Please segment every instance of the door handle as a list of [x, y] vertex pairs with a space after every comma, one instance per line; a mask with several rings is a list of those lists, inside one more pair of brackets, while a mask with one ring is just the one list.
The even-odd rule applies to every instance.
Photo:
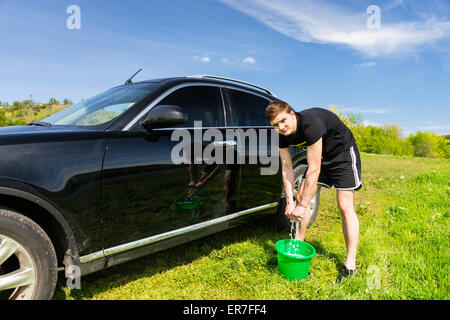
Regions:
[[214, 146], [224, 146], [222, 145], [229, 146], [236, 146], [237, 144], [237, 142], [233, 140], [229, 141], [214, 141]]

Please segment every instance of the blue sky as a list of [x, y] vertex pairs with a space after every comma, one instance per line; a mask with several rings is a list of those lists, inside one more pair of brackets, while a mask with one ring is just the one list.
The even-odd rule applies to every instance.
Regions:
[[[328, 108], [332, 103], [345, 112], [360, 113], [366, 124], [380, 125], [386, 122], [400, 124], [404, 135], [417, 131], [433, 131], [439, 134], [450, 134], [450, 0], [388, 0], [384, 1], [344, 0], [337, 1], [269, 0], [131, 0], [127, 1], [83, 0], [60, 1], [0, 0], [0, 101], [27, 100], [31, 94], [34, 100], [47, 103], [51, 96], [60, 100], [67, 98], [77, 102], [123, 82], [139, 68], [144, 68], [135, 81], [170, 76], [181, 76], [200, 73], [215, 74], [244, 80], [267, 87], [298, 110], [313, 107]], [[80, 7], [80, 29], [69, 29], [65, 23], [72, 14], [65, 12], [71, 4]], [[374, 25], [374, 11], [367, 12], [369, 5], [376, 5], [380, 10], [380, 24]]]

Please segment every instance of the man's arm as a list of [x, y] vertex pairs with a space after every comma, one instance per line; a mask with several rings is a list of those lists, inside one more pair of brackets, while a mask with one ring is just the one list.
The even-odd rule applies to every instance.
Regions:
[[297, 197], [297, 205], [292, 213], [292, 216], [294, 220], [302, 219], [306, 211], [306, 209], [317, 190], [317, 184], [321, 166], [322, 141], [321, 137], [317, 142], [307, 148], [307, 155], [308, 169], [305, 176], [305, 184], [300, 200], [299, 198], [300, 196], [298, 192]]
[[288, 215], [292, 212], [295, 207], [293, 195], [294, 176], [292, 164], [291, 154], [289, 148], [279, 148], [280, 159], [282, 166], [282, 177], [286, 198], [286, 214]]
[[306, 208], [317, 191], [317, 184], [321, 166], [322, 146], [322, 137], [317, 142], [312, 145], [307, 147], [307, 155], [308, 169], [305, 176], [305, 186], [301, 196], [301, 199], [297, 198], [297, 202], [299, 206]]

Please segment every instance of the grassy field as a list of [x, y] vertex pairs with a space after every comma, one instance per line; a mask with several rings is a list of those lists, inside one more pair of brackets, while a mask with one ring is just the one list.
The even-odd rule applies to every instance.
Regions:
[[[20, 110], [16, 110], [11, 106], [0, 108], [0, 126], [7, 126], [18, 124], [28, 124], [34, 121], [39, 121], [51, 115], [68, 107], [70, 105], [45, 105], [45, 107], [41, 107], [37, 110], [33, 110], [32, 108], [21, 108]], [[3, 115], [3, 121], [1, 120]]]
[[54, 299], [289, 299], [449, 299], [450, 232], [450, 161], [442, 159], [411, 158], [379, 155], [362, 154], [363, 178], [364, 188], [355, 194], [355, 207], [360, 220], [360, 238], [357, 262], [357, 272], [354, 277], [337, 285], [333, 284], [345, 259], [345, 246], [341, 226], [341, 217], [335, 201], [335, 190], [322, 189], [321, 204], [317, 219], [308, 232], [305, 240], [316, 248], [317, 254], [312, 261], [308, 280], [290, 282], [277, 273], [277, 256], [273, 253], [275, 241], [289, 237], [288, 231], [278, 231], [269, 219], [263, 219], [253, 224], [245, 225], [93, 274], [81, 278], [81, 290], [69, 290], [65, 285], [64, 279], [60, 279]]

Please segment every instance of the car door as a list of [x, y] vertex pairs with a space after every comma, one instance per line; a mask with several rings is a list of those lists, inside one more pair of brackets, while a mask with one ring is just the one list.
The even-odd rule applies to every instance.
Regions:
[[[112, 133], [105, 156], [104, 162], [102, 196], [104, 224], [104, 236], [106, 248], [120, 244], [127, 243], [213, 219], [235, 210], [237, 206], [237, 193], [239, 182], [236, 172], [230, 176], [222, 163], [205, 163], [201, 153], [193, 164], [174, 162], [174, 149], [179, 148], [181, 141], [179, 133], [188, 134], [192, 137], [191, 147], [200, 142], [200, 150], [204, 151], [205, 147], [211, 143], [222, 148], [219, 140], [206, 141], [198, 140], [198, 134], [203, 135], [208, 130], [214, 129], [220, 132], [225, 131], [227, 114], [224, 107], [222, 93], [220, 87], [204, 84], [195, 85], [185, 83], [169, 90], [150, 105], [151, 109], [164, 105], [174, 105], [183, 108], [187, 112], [188, 122], [174, 128], [162, 128], [146, 131], [139, 123], [145, 119], [146, 113], [129, 130]], [[201, 121], [200, 126], [194, 121]]]
[[[228, 99], [231, 109], [232, 122], [235, 130], [240, 132], [244, 138], [241, 155], [245, 163], [241, 166], [241, 182], [239, 198], [239, 210], [245, 210], [272, 203], [279, 201], [281, 189], [280, 188], [281, 170], [279, 170], [278, 155], [273, 153], [272, 141], [277, 135], [273, 132], [272, 128], [265, 118], [265, 110], [270, 101], [268, 98], [248, 91], [228, 88], [227, 93]], [[271, 156], [274, 154], [275, 158]]]

